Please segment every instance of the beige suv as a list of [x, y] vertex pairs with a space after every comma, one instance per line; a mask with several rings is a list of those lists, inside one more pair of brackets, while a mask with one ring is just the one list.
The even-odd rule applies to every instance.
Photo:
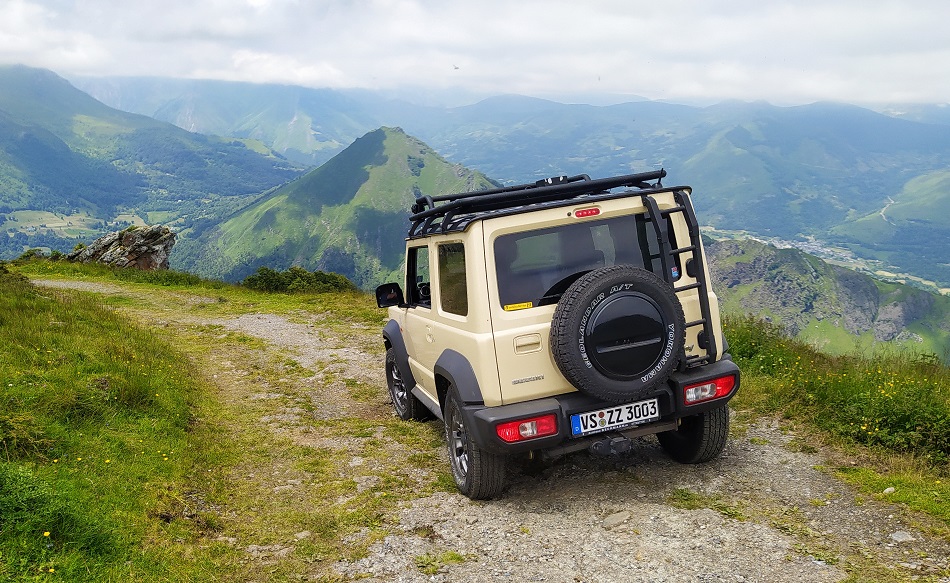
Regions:
[[671, 457], [685, 463], [705, 462], [718, 456], [726, 444], [729, 420], [727, 404], [739, 388], [739, 370], [729, 357], [721, 329], [717, 298], [708, 285], [708, 271], [688, 187], [663, 187], [665, 171], [660, 171], [593, 180], [585, 175], [547, 179], [538, 183], [444, 196], [419, 198], [413, 206], [407, 240], [405, 283], [379, 286], [377, 305], [389, 308], [389, 321], [383, 329], [387, 380], [395, 411], [403, 420], [421, 420], [433, 415], [444, 421], [452, 472], [461, 493], [474, 499], [495, 497], [504, 489], [507, 458], [532, 452], [548, 458], [586, 449], [602, 454], [629, 450], [632, 437], [654, 434]]

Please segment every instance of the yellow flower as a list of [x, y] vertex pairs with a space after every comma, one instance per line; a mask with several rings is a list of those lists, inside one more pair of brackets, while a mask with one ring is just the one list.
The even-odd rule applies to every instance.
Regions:
[[49, 568], [49, 573], [54, 573], [55, 571], [56, 570], [52, 567]]
[[48, 537], [50, 536], [50, 532], [49, 531], [45, 531], [43, 534], [44, 537]]

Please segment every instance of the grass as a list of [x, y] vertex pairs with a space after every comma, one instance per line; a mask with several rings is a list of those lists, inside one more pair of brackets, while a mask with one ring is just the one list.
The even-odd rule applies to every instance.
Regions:
[[733, 356], [742, 371], [742, 387], [732, 406], [765, 414], [778, 414], [822, 431], [851, 456], [861, 459], [861, 468], [842, 467], [837, 474], [872, 495], [879, 495], [889, 485], [901, 484], [900, 494], [889, 498], [931, 515], [950, 526], [950, 391], [950, 369], [933, 356], [898, 353], [867, 357], [856, 355], [828, 355], [816, 351], [806, 343], [786, 338], [778, 328], [748, 317], [730, 317], [723, 323]]
[[[37, 491], [64, 492], [59, 502], [71, 508], [81, 499], [81, 521], [109, 539], [103, 547], [120, 549], [107, 554], [92, 550], [79, 554], [73, 563], [91, 569], [85, 579], [182, 580], [280, 580], [308, 572], [319, 578], [336, 560], [361, 558], [370, 544], [386, 535], [403, 501], [455, 487], [436, 451], [444, 447], [436, 424], [407, 424], [390, 416], [316, 416], [320, 386], [335, 385], [357, 405], [385, 411], [386, 388], [368, 383], [335, 357], [314, 366], [322, 380], [315, 384], [313, 368], [304, 368], [286, 354], [272, 351], [259, 340], [216, 324], [163, 325], [164, 340], [145, 341], [151, 336], [112, 311], [118, 309], [146, 325], [151, 320], [193, 319], [203, 321], [265, 311], [304, 323], [318, 319], [320, 337], [337, 337], [362, 350], [371, 351], [355, 328], [379, 330], [383, 317], [370, 296], [361, 293], [305, 294], [264, 293], [169, 271], [160, 277], [54, 261], [17, 262], [15, 269], [36, 278], [81, 280], [115, 285], [115, 292], [94, 295], [35, 288], [11, 273], [5, 279], [19, 287], [2, 297], [40, 298], [55, 315], [24, 306], [0, 305], [0, 328], [11, 338], [24, 328], [41, 329], [51, 321], [67, 322], [68, 316], [89, 323], [114, 322], [119, 332], [56, 325], [29, 344], [47, 346], [62, 342], [101, 344], [100, 361], [119, 350], [137, 364], [148, 355], [161, 355], [190, 395], [171, 416], [185, 421], [175, 440], [159, 441], [152, 416], [122, 430], [123, 415], [110, 409], [83, 421], [84, 443], [67, 456], [59, 434], [42, 428], [28, 405], [15, 410], [0, 427], [6, 440], [15, 446], [14, 464], [43, 479]], [[145, 485], [141, 491], [112, 484], [112, 498], [97, 499], [99, 475], [74, 473], [72, 490], [48, 478], [48, 473], [95, 459], [98, 472], [109, 458], [108, 469], [115, 471], [128, 462], [110, 448], [116, 445], [102, 436], [121, 433], [119, 446], [131, 444], [130, 452], [159, 466], [133, 465], [116, 480]], [[26, 566], [0, 575], [32, 576], [48, 565], [65, 579], [83, 580], [61, 555], [41, 549], [30, 555], [18, 547], [3, 547], [11, 533], [0, 528], [0, 557]], [[94, 374], [92, 380], [108, 376], [110, 391], [138, 371], [134, 368]], [[276, 410], [296, 410], [303, 421], [261, 421]], [[77, 357], [80, 348], [72, 347], [57, 362], [90, 362], [93, 348], [86, 349], [87, 358]], [[220, 373], [225, 362], [237, 363], [241, 374], [217, 379], [201, 371]], [[36, 323], [7, 320], [7, 313], [34, 313]], [[27, 529], [42, 548], [47, 524]], [[9, 398], [25, 399], [23, 383], [9, 387]], [[276, 549], [292, 549], [274, 565], [266, 556]], [[249, 560], [247, 547], [264, 547], [263, 558]], [[165, 559], [178, 552], [190, 559], [172, 564]], [[25, 487], [21, 479], [9, 488], [19, 496]], [[173, 465], [177, 472], [167, 476], [156, 473]], [[95, 394], [103, 387], [79, 382]], [[17, 359], [12, 369], [29, 369]], [[151, 402], [136, 408], [150, 412]], [[300, 388], [314, 384], [314, 394]], [[76, 549], [75, 537], [66, 546]], [[70, 374], [61, 374], [57, 386]]]
[[[437, 423], [408, 425], [388, 416], [320, 416], [320, 403], [300, 390], [315, 374], [283, 353], [264, 352], [261, 341], [215, 324], [186, 324], [149, 332], [115, 311], [156, 319], [193, 318], [204, 321], [263, 311], [303, 323], [319, 320], [319, 333], [364, 343], [353, 328], [379, 329], [383, 316], [366, 293], [274, 295], [172, 272], [150, 275], [49, 261], [19, 263], [14, 268], [33, 277], [118, 283], [115, 293], [96, 296], [37, 288], [5, 269], [0, 276], [0, 345], [8, 347], [0, 357], [0, 579], [123, 580], [279, 580], [304, 572], [318, 575], [337, 560], [358, 558], [392, 529], [392, 518], [406, 500], [455, 487], [437, 452], [444, 446]], [[901, 503], [937, 518], [937, 536], [950, 533], [950, 479], [947, 475], [948, 370], [934, 359], [897, 355], [869, 358], [820, 354], [808, 345], [785, 338], [776, 328], [744, 317], [725, 321], [734, 357], [744, 374], [734, 408], [796, 420], [815, 428], [795, 446], [808, 451], [813, 433], [842, 452], [842, 462], [829, 470], [862, 489], [866, 498]], [[383, 404], [386, 388], [365, 383], [343, 360], [317, 364], [318, 385], [335, 385], [356, 408]], [[667, 502], [679, 508], [710, 508], [730, 518], [744, 520], [749, 509], [712, 496], [677, 489]], [[245, 550], [249, 544], [295, 550], [276, 564], [249, 560]], [[308, 420], [274, 427], [260, 421], [276, 409], [268, 398]], [[419, 570], [440, 570], [455, 557], [432, 555], [417, 560]], [[223, 373], [222, 362], [239, 363], [241, 374], [215, 380], [201, 371]], [[810, 544], [806, 554], [824, 556], [824, 550]], [[267, 393], [267, 399], [244, 398], [256, 392]]]
[[[19, 579], [42, 576], [74, 581], [119, 579], [134, 573], [139, 580], [161, 580], [179, 559], [162, 517], [168, 510], [170, 500], [184, 493], [190, 472], [202, 461], [201, 432], [192, 427], [192, 413], [202, 390], [188, 364], [162, 337], [137, 327], [93, 299], [77, 295], [55, 296], [32, 287], [26, 280], [0, 267], [0, 384], [0, 552], [0, 578]], [[197, 536], [204, 526], [196, 522], [177, 534], [189, 540]], [[205, 567], [189, 564], [198, 573]]]
[[716, 511], [728, 518], [741, 521], [747, 518], [742, 509], [741, 503], [733, 504], [724, 501], [721, 496], [696, 492], [685, 488], [676, 488], [668, 494], [666, 500], [669, 505], [675, 508], [690, 510], [708, 508]]

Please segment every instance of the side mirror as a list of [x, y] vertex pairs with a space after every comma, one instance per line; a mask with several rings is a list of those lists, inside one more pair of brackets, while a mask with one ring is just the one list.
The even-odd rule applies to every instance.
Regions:
[[401, 306], [405, 305], [404, 295], [398, 283], [387, 283], [376, 288], [376, 296], [378, 308], [386, 308], [392, 306]]

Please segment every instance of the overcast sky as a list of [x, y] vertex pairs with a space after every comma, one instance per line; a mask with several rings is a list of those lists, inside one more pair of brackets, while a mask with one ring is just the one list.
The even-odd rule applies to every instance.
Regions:
[[684, 102], [712, 102], [724, 99], [765, 100], [781, 105], [830, 100], [862, 104], [893, 102], [950, 103], [950, 1], [802, 0], [787, 2], [760, 0], [470, 0], [0, 0], [0, 61], [48, 68], [64, 76], [161, 76], [271, 82], [335, 88], [400, 89], [407, 95], [482, 94], [514, 93], [567, 100], [607, 103], [635, 96]]

